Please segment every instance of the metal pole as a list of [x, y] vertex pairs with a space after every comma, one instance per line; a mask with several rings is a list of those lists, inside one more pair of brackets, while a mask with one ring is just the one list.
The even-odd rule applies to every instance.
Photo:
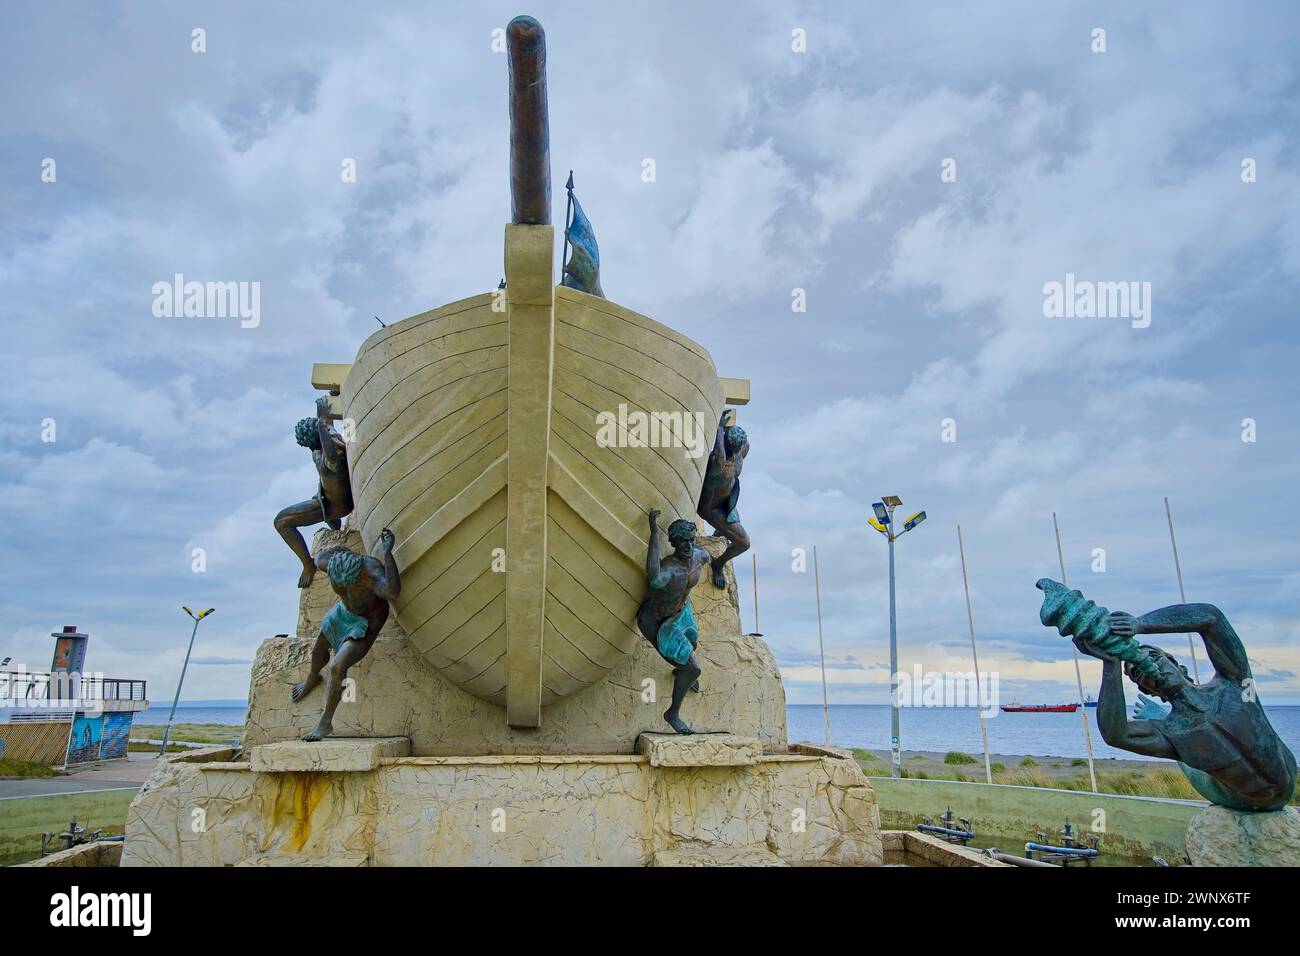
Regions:
[[193, 627], [182, 670], [165, 730], [160, 752], [160, 756], [165, 756], [168, 744], [170, 731], [189, 661], [193, 646], [198, 625], [201, 618], [196, 618]]
[[[1079, 657], [1077, 648], [1071, 643], [1078, 693], [1079, 709], [1083, 727], [1092, 792], [1097, 793], [1097, 786], [1090, 730], [1081, 676]], [[1061, 544], [1057, 514], [1052, 512], [1062, 583], [1068, 585]]]
[[753, 565], [753, 594], [755, 618], [755, 627], [754, 636], [761, 636], [761, 629], [759, 625], [758, 581], [757, 576], [756, 552], [751, 552], [751, 556]]
[[[1179, 587], [1181, 603], [1186, 604], [1186, 598], [1181, 567], [1170, 506], [1167, 495], [1164, 499], [1175, 564], [1176, 572]], [[1195, 647], [1192, 636], [1189, 632], [1187, 636], [1192, 664], [1194, 680], [1199, 684], [1199, 672]]]
[[893, 508], [889, 508], [890, 520], [887, 527], [888, 537], [889, 616], [890, 632], [891, 746], [891, 774], [893, 778], [901, 778], [900, 720], [898, 694], [898, 665], [896, 619], [894, 537], [892, 515]]
[[982, 682], [977, 653], [972, 607], [968, 582], [966, 561], [964, 555], [964, 546], [961, 529], [958, 524], [957, 529], [964, 587], [968, 616], [968, 620], [976, 682], [976, 690], [983, 745], [986, 774], [986, 782], [992, 784], [992, 779], [987, 726], [982, 690]]
[[817, 549], [814, 544], [814, 561], [815, 587], [819, 642], [823, 696], [825, 735], [825, 746], [831, 746], [831, 740], [829, 716], [827, 687], [825, 669], [825, 658], [820, 599], [819, 570]]
[[563, 271], [567, 261], [567, 251], [569, 243], [568, 233], [571, 222], [571, 218], [574, 195], [573, 196], [574, 183], [572, 170], [570, 170], [566, 185], [567, 195], [566, 204], [565, 225], [562, 248], [562, 254], [560, 263], [561, 283], [564, 277]]

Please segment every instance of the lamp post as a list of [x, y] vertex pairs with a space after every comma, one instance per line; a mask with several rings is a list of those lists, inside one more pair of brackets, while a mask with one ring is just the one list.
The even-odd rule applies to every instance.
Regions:
[[159, 756], [165, 756], [171, 728], [195, 638], [199, 622], [214, 612], [216, 608], [211, 608], [196, 614], [187, 606], [182, 606], [183, 610], [193, 619], [194, 623], [182, 670], [165, 730]]
[[894, 510], [903, 503], [898, 496], [882, 496], [882, 501], [873, 503], [875, 518], [868, 518], [871, 526], [886, 537], [888, 545], [889, 589], [891, 724], [891, 775], [895, 778], [901, 777], [900, 720], [898, 693], [898, 665], [897, 644], [894, 541], [926, 519], [926, 513], [920, 510], [905, 521], [901, 530], [895, 534], [893, 516]]

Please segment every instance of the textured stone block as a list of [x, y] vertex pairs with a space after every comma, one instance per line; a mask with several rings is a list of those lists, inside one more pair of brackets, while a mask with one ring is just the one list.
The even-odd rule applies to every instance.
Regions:
[[739, 849], [726, 847], [683, 847], [673, 850], [658, 851], [654, 854], [652, 865], [656, 867], [784, 867], [789, 865], [765, 847], [748, 847]]
[[1220, 806], [1211, 806], [1194, 817], [1188, 825], [1186, 845], [1190, 860], [1194, 866], [1270, 866], [1293, 867], [1300, 866], [1300, 814], [1294, 806], [1271, 812], [1243, 812]]
[[647, 757], [653, 767], [715, 767], [748, 766], [756, 763], [762, 753], [762, 743], [757, 739], [724, 733], [679, 735], [674, 733], [667, 734], [645, 733], [638, 738], [638, 751]]
[[269, 773], [284, 772], [364, 772], [376, 769], [384, 757], [410, 756], [410, 740], [405, 737], [387, 737], [383, 738], [329, 738], [319, 741], [286, 741], [258, 746], [251, 749], [251, 769], [255, 772]]

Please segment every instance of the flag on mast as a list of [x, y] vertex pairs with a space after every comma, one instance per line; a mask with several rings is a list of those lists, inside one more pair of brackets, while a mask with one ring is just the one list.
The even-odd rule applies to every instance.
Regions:
[[572, 172], [567, 183], [570, 214], [565, 234], [566, 242], [572, 251], [563, 268], [562, 285], [596, 296], [604, 297], [599, 278], [599, 248], [591, 225], [575, 195]]

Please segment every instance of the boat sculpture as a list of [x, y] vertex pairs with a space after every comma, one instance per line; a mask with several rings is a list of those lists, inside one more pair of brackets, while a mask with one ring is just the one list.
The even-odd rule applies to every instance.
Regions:
[[[352, 365], [317, 386], [337, 388], [340, 413], [354, 432], [348, 460], [356, 507], [350, 520], [370, 549], [385, 526], [395, 532], [403, 589], [392, 605], [397, 620], [426, 661], [457, 686], [504, 708], [511, 727], [539, 727], [542, 708], [602, 680], [641, 639], [634, 618], [645, 591], [646, 512], [659, 507], [666, 519], [693, 518], [717, 422], [727, 401], [747, 401], [747, 382], [720, 379], [708, 351], [683, 334], [607, 299], [554, 283], [544, 37], [537, 21], [518, 17], [509, 27], [512, 221], [505, 226], [505, 286], [388, 325], [363, 342]], [[653, 416], [664, 428], [704, 426], [705, 453], [693, 458], [685, 448], [641, 444], [621, 426], [614, 443], [600, 423], [621, 413]]]

